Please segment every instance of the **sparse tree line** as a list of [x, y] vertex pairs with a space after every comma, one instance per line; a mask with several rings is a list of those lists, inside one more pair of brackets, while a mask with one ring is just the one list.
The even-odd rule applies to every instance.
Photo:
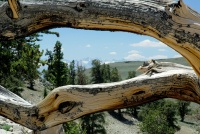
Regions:
[[33, 34], [27, 37], [22, 38], [10, 41], [1, 41], [0, 44], [0, 64], [1, 62], [0, 71], [0, 84], [10, 90], [19, 95], [20, 95], [20, 92], [24, 89], [21, 88], [26, 80], [28, 83], [28, 87], [33, 90], [34, 90], [34, 80], [40, 77], [41, 73], [38, 70], [43, 63], [40, 59], [43, 54], [43, 51], [40, 51], [40, 45], [36, 42], [41, 41], [40, 37], [43, 37], [41, 33], [50, 34], [54, 34], [58, 36], [60, 34], [46, 30], [44, 32], [38, 33]]
[[34, 84], [34, 80], [38, 78], [40, 76], [40, 72], [38, 71], [40, 60], [41, 55], [42, 57], [43, 51], [41, 53], [39, 49], [40, 46], [35, 42], [40, 40], [39, 38], [40, 34], [34, 34], [28, 37], [24, 38], [23, 38], [13, 41], [1, 41], [0, 44], [0, 59], [1, 63], [0, 70], [0, 84], [5, 87], [9, 89], [15, 93], [19, 95], [23, 90], [23, 89], [19, 87], [23, 87], [24, 81], [27, 81], [30, 89], [35, 89], [33, 88]]
[[[109, 64], [102, 64], [100, 60], [96, 59], [92, 61], [92, 65], [89, 79], [85, 72], [85, 67], [80, 64], [75, 62], [74, 60], [69, 63], [63, 62], [64, 55], [62, 51], [62, 42], [57, 41], [54, 47], [53, 51], [46, 50], [45, 54], [48, 58], [44, 61], [39, 60], [44, 53], [44, 52], [39, 50], [40, 46], [35, 41], [40, 41], [39, 36], [40, 38], [41, 34], [34, 34], [28, 37], [19, 39], [14, 41], [0, 42], [0, 59], [1, 63], [0, 70], [0, 84], [15, 93], [19, 95], [23, 91], [23, 87], [24, 81], [28, 82], [28, 88], [34, 90], [34, 80], [40, 78], [41, 74], [43, 74], [44, 78], [49, 82], [55, 87], [66, 85], [73, 85], [77, 84], [79, 85], [103, 83], [114, 82], [120, 81], [121, 77], [116, 67], [111, 68]], [[176, 102], [167, 100], [162, 100], [154, 102], [142, 106], [131, 108], [126, 109], [125, 112], [128, 113], [137, 118], [142, 122], [139, 126], [140, 126], [142, 132], [150, 134], [152, 133], [163, 134], [172, 134], [180, 128], [176, 124], [177, 119], [177, 115], [180, 115], [182, 121], [184, 121], [184, 117], [190, 110], [188, 107], [190, 103], [189, 102], [179, 101]], [[66, 134], [76, 134], [83, 133], [87, 134], [106, 133], [104, 126], [105, 122], [104, 113], [98, 113], [94, 114], [83, 116], [79, 121], [74, 121], [63, 124]], [[127, 79], [134, 78], [136, 74], [135, 71], [129, 71]], [[47, 65], [47, 69], [40, 72], [38, 70], [41, 65]], [[117, 116], [123, 116], [120, 108], [117, 113]], [[49, 32], [48, 30], [43, 32], [49, 34], [54, 34], [58, 35], [58, 33]], [[52, 90], [45, 88], [44, 91], [44, 96], [48, 95], [47, 90]]]

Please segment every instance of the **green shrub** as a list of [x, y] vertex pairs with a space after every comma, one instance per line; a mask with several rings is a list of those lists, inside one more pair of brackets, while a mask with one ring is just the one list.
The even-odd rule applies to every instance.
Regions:
[[142, 132], [148, 134], [173, 134], [175, 132], [174, 128], [168, 125], [168, 122], [166, 117], [161, 111], [157, 110], [151, 110], [148, 112], [148, 116], [145, 117], [142, 122], [139, 126]]
[[148, 134], [172, 134], [180, 128], [176, 125], [177, 121], [176, 114], [177, 116], [177, 104], [172, 101], [163, 100], [159, 100], [159, 101], [152, 102], [141, 107], [141, 109], [139, 113], [139, 118], [141, 119], [142, 123], [139, 125], [142, 132]]
[[2, 124], [1, 123], [0, 128], [5, 130], [8, 131], [9, 131], [12, 126], [7, 124]]
[[63, 125], [64, 131], [65, 129], [65, 134], [87, 134], [84, 132], [82, 132], [82, 130], [80, 126], [81, 125], [73, 121], [69, 121], [71, 122], [64, 123]]
[[185, 118], [185, 115], [189, 113], [191, 110], [190, 108], [189, 110], [190, 102], [179, 100], [177, 100], [178, 108], [178, 112], [181, 118], [181, 122], [183, 122]]

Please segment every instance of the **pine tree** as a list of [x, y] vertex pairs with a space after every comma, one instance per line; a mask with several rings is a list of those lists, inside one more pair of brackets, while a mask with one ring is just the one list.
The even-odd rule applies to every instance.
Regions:
[[177, 117], [176, 119], [177, 108], [176, 110], [177, 106], [173, 101], [163, 100], [165, 99], [161, 100], [145, 104], [141, 109], [139, 113], [139, 116], [142, 121], [141, 125], [140, 123], [140, 128], [144, 133], [151, 134], [172, 134], [180, 128], [176, 125]]
[[47, 88], [44, 88], [43, 97], [45, 98], [48, 94]]
[[146, 134], [174, 134], [175, 132], [174, 128], [168, 125], [167, 119], [166, 117], [161, 111], [157, 110], [149, 110], [148, 113], [142, 122], [143, 123], [139, 125], [142, 132]]
[[[92, 79], [92, 81], [91, 79], [92, 83], [103, 83], [114, 82], [111, 79], [111, 72], [112, 74], [110, 67], [110, 65], [106, 64], [105, 63], [101, 65], [101, 61], [96, 59], [92, 61], [91, 75]], [[117, 71], [117, 75], [118, 75], [120, 81], [120, 77], [118, 71], [119, 70], [115, 70]]]
[[[37, 33], [36, 33], [27, 37], [19, 39], [16, 41], [17, 45], [17, 50], [18, 50], [16, 54], [17, 60], [16, 59], [14, 63], [13, 61], [13, 65], [16, 65], [17, 63], [16, 71], [17, 71], [19, 75], [17, 77], [21, 78], [20, 77], [20, 76], [22, 77], [29, 82], [29, 88], [31, 89], [35, 89], [33, 88], [34, 84], [34, 80], [38, 78], [40, 75], [39, 71], [38, 71], [40, 60], [41, 55], [42, 57], [43, 51], [41, 53], [39, 49], [40, 47], [39, 45], [34, 42], [39, 41], [40, 41], [39, 37], [41, 36]], [[25, 75], [20, 75], [23, 74]]]
[[7, 76], [11, 74], [12, 68], [12, 62], [13, 62], [15, 58], [14, 55], [15, 51], [11, 50], [14, 48], [15, 48], [15, 43], [13, 41], [9, 41], [5, 42], [6, 41], [1, 41], [0, 44], [0, 59], [1, 63], [0, 70], [0, 80], [1, 82], [4, 78], [4, 76]]
[[104, 114], [102, 113], [97, 113], [93, 114], [87, 115], [81, 118], [82, 123], [81, 124], [82, 130], [86, 130], [86, 133], [89, 134], [106, 134], [106, 131], [103, 125], [104, 123], [105, 125], [105, 121]]
[[129, 70], [127, 79], [130, 79], [135, 77], [136, 76], [136, 72], [134, 71], [130, 71]]
[[81, 65], [77, 65], [77, 69], [76, 78], [76, 84], [81, 85], [86, 85], [87, 83], [87, 79], [88, 79], [85, 73], [85, 68]]
[[55, 81], [55, 85], [56, 87], [61, 86], [64, 84], [64, 82], [63, 84], [61, 77], [62, 79], [62, 74], [61, 72], [63, 68], [61, 67], [65, 67], [62, 65], [64, 65], [62, 61], [63, 59], [63, 54], [61, 50], [62, 48], [62, 44], [58, 41], [57, 41], [54, 47], [54, 51], [53, 49], [54, 55], [54, 68], [56, 80]]
[[[0, 67], [0, 70], [2, 70], [0, 73], [0, 81], [1, 83], [2, 79], [7, 79], [7, 81], [14, 80], [13, 78], [15, 77], [15, 82], [18, 78], [19, 81], [26, 80], [30, 83], [31, 86], [30, 86], [33, 90], [34, 80], [34, 79], [38, 78], [40, 74], [39, 73], [37, 69], [39, 68], [40, 57], [41, 57], [43, 52], [40, 52], [39, 49], [39, 45], [37, 45], [36, 46], [35, 41], [39, 41], [40, 34], [33, 34], [33, 35], [23, 38], [12, 41], [3, 42], [3, 40], [0, 44], [0, 56], [1, 62], [5, 63]], [[8, 87], [8, 82], [7, 85]]]
[[[42, 32], [40, 33], [36, 33], [31, 35], [27, 37], [21, 38], [15, 40], [9, 41], [0, 41], [0, 59], [1, 63], [0, 70], [0, 84], [15, 93], [19, 95], [23, 91], [22, 88], [24, 81], [28, 81], [29, 82], [29, 86], [32, 90], [34, 85], [34, 80], [41, 76], [38, 70], [40, 62], [40, 56], [41, 58], [43, 51], [42, 53], [39, 49], [39, 45], [35, 43], [41, 40], [40, 37]], [[47, 30], [43, 33], [48, 34], [55, 34], [59, 35], [59, 33], [52, 32], [48, 30]]]
[[53, 52], [48, 50], [47, 49], [46, 55], [48, 55], [47, 63], [48, 67], [48, 70], [44, 70], [43, 72], [44, 74], [44, 78], [46, 78], [46, 80], [50, 82], [56, 87], [60, 86], [67, 85], [68, 79], [68, 67], [67, 63], [65, 63], [61, 60], [63, 60], [63, 54], [61, 50], [62, 48], [62, 44], [58, 41], [57, 41], [54, 48]]
[[101, 70], [101, 65], [100, 60], [95, 59], [95, 60], [92, 61], [92, 65], [91, 72], [92, 83], [96, 84], [97, 83], [103, 83], [103, 78]]
[[47, 70], [43, 70], [42, 73], [44, 74], [44, 78], [55, 86], [55, 82], [54, 84], [55, 80], [54, 71], [54, 65], [53, 67], [54, 61], [54, 56], [52, 51], [46, 50], [45, 56], [49, 56], [48, 57], [45, 63], [46, 63], [48, 67]]
[[39, 47], [39, 45], [33, 44], [26, 44], [23, 51], [23, 59], [25, 62], [26, 60], [27, 74], [25, 78], [29, 83], [29, 87], [30, 89], [34, 89], [34, 80], [38, 78], [40, 75], [39, 71], [38, 71], [40, 60], [41, 55], [42, 57], [43, 52], [40, 52]]
[[109, 65], [104, 63], [105, 64], [101, 65], [101, 74], [103, 79], [103, 83], [107, 83], [111, 81], [111, 75], [110, 66]]
[[121, 76], [120, 76], [117, 68], [116, 67], [112, 69], [111, 72], [111, 80], [112, 82], [116, 82], [121, 80]]
[[75, 85], [76, 69], [75, 71], [75, 63], [74, 59], [71, 63], [70, 61], [69, 70], [69, 84], [74, 85]]
[[181, 118], [181, 122], [183, 122], [185, 118], [185, 115], [189, 113], [191, 110], [189, 109], [190, 103], [190, 102], [179, 100], [178, 99], [177, 105], [178, 103], [177, 107], [178, 105], [178, 112]]
[[74, 121], [69, 121], [71, 122], [68, 122], [64, 124], [63, 125], [64, 131], [65, 129], [65, 134], [86, 134], [81, 128], [80, 124], [79, 124]]

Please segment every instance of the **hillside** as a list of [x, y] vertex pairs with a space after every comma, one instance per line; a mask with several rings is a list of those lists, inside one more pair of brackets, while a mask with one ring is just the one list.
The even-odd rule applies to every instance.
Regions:
[[[140, 75], [140, 73], [135, 70], [138, 68], [138, 67], [142, 65], [144, 61], [123, 61], [125, 62], [120, 62], [110, 63], [109, 65], [112, 67], [117, 67], [118, 70], [121, 76], [122, 80], [126, 79], [128, 76], [128, 72], [131, 71], [136, 71], [136, 74], [136, 75]], [[189, 66], [189, 63], [182, 57], [180, 58], [176, 58], [164, 59], [156, 60], [159, 62], [172, 62], [180, 64]], [[90, 76], [90, 73], [91, 69], [87, 69], [86, 72], [87, 76]]]

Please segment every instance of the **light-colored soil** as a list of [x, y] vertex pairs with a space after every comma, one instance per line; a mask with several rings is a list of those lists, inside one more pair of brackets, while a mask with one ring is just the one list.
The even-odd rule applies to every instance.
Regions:
[[140, 131], [138, 125], [139, 122], [136, 120], [132, 118], [131, 120], [132, 120], [134, 124], [132, 126], [132, 124], [130, 125], [117, 120], [111, 116], [106, 112], [105, 111], [106, 119], [105, 117], [106, 122], [105, 129], [106, 127], [107, 134], [139, 134]]
[[181, 126], [181, 129], [177, 132], [174, 134], [199, 134], [199, 132], [189, 127], [185, 126]]
[[0, 134], [29, 134], [33, 131], [29, 129], [27, 129], [27, 128], [15, 123], [12, 121], [1, 116], [0, 117], [0, 122], [1, 126], [6, 125], [8, 125], [10, 127], [9, 131], [3, 130], [5, 129], [0, 129]]
[[21, 94], [23, 98], [27, 101], [32, 104], [36, 104], [41, 101], [44, 97], [43, 98], [44, 91], [44, 87], [41, 81], [37, 80], [36, 79], [35, 84], [37, 86], [34, 86], [35, 90], [31, 90], [25, 87], [29, 85], [26, 85], [24, 88], [24, 90]]

